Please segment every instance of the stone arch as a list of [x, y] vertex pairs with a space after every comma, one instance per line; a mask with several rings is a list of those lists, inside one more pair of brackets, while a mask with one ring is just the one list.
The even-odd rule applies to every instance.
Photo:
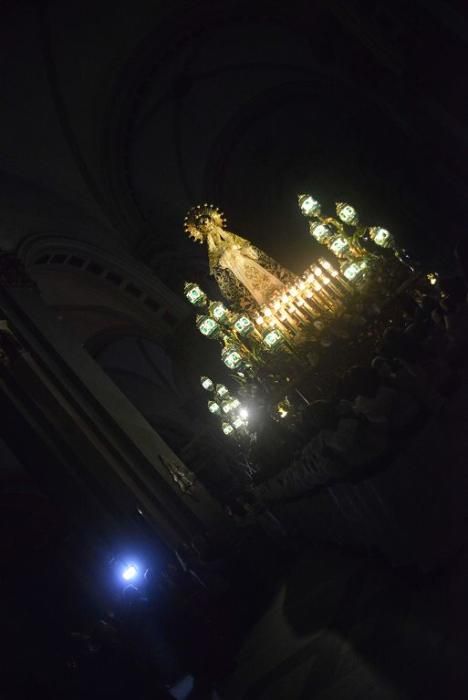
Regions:
[[23, 261], [28, 273], [37, 284], [45, 302], [55, 310], [59, 319], [64, 320], [73, 327], [83, 346], [100, 333], [116, 331], [121, 333], [133, 328], [154, 337], [163, 337], [173, 332], [187, 315], [187, 309], [182, 299], [175, 295], [141, 264], [123, 254], [108, 252], [90, 244], [59, 236], [35, 236], [25, 240], [18, 249], [19, 256]]

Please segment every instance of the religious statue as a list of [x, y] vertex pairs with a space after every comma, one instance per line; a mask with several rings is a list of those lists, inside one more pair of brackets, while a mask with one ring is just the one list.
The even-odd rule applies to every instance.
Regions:
[[295, 275], [245, 239], [226, 230], [226, 221], [222, 213], [212, 205], [205, 204], [196, 206], [189, 211], [185, 220], [185, 229], [188, 235], [200, 243], [207, 242], [210, 272], [215, 278], [222, 293], [228, 300], [240, 309], [248, 310], [269, 303], [275, 294], [282, 293], [296, 281]]
[[[257, 402], [278, 422], [284, 421], [293, 427], [303, 404], [309, 405], [308, 397], [334, 395], [340, 358], [340, 346], [350, 351], [350, 362], [381, 346], [385, 323], [399, 325], [400, 317], [393, 301], [399, 298], [401, 291], [432, 295], [430, 287], [437, 284], [437, 276], [431, 273], [423, 283], [397, 245], [392, 233], [383, 227], [362, 225], [355, 207], [347, 203], [336, 202], [336, 216], [322, 215], [320, 202], [307, 193], [297, 197], [301, 212], [307, 218], [311, 237], [326, 250], [325, 257], [315, 257], [299, 276], [290, 272], [246, 239], [228, 231], [223, 214], [212, 205], [204, 204], [192, 208], [185, 218], [185, 230], [188, 235], [208, 248], [209, 270], [229, 304], [210, 298], [197, 282], [184, 282], [185, 299], [196, 309], [196, 327], [204, 337], [219, 343], [221, 360], [239, 386], [238, 398], [230, 394], [226, 387], [205, 376], [201, 377], [201, 385], [209, 394], [208, 411], [217, 418], [223, 433], [245, 445], [256, 443], [258, 425], [249, 407]], [[172, 475], [181, 488], [188, 488], [175, 470]], [[323, 376], [316, 370], [323, 366]]]

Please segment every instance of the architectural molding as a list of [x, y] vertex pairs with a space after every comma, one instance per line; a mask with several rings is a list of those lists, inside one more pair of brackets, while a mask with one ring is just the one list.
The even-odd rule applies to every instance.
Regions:
[[[40, 274], [52, 274], [65, 269], [70, 272], [70, 280], [78, 273], [100, 283], [119, 293], [116, 298], [116, 309], [118, 298], [125, 305], [132, 309], [132, 325], [135, 325], [135, 311], [141, 309], [142, 327], [146, 328], [153, 323], [152, 317], [156, 323], [155, 328], [159, 328], [159, 334], [171, 331], [188, 317], [189, 311], [183, 297], [175, 294], [163, 283], [143, 264], [121, 253], [105, 250], [85, 242], [63, 236], [37, 235], [25, 239], [18, 248], [18, 256], [31, 277], [40, 280]], [[87, 303], [77, 303], [76, 309], [85, 307]], [[73, 307], [64, 300], [69, 311], [73, 311]]]

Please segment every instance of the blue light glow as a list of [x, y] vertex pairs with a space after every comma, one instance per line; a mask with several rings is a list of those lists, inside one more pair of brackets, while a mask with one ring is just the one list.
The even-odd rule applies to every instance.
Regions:
[[129, 565], [125, 567], [122, 573], [122, 578], [126, 581], [134, 580], [138, 573], [138, 571], [137, 567], [133, 564], [129, 564]]

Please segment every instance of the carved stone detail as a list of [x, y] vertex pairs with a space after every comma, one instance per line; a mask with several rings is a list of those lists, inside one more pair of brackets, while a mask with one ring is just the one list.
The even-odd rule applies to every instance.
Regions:
[[175, 460], [166, 458], [162, 455], [158, 455], [162, 463], [168, 471], [172, 479], [182, 492], [193, 497], [194, 497], [193, 491], [196, 481], [196, 477]]

